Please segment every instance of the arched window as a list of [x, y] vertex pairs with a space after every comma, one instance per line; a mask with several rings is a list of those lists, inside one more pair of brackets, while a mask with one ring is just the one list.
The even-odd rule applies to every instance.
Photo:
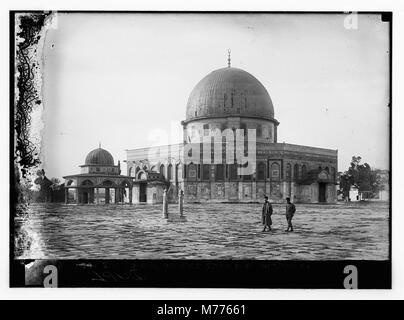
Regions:
[[279, 179], [280, 177], [280, 167], [278, 163], [272, 163], [271, 168], [271, 178], [274, 179]]
[[328, 174], [330, 172], [329, 169], [328, 165], [326, 168], [325, 166], [325, 170]]
[[157, 170], [156, 165], [153, 165], [150, 170], [152, 172], [157, 172]]
[[237, 172], [237, 164], [230, 164], [229, 163], [228, 168], [229, 175], [228, 175], [230, 180], [236, 180], [238, 179]]
[[180, 164], [176, 164], [175, 169], [175, 181], [178, 182], [179, 178], [179, 168]]
[[167, 170], [167, 180], [171, 180], [172, 178], [172, 164], [169, 164]]
[[294, 165], [294, 169], [293, 176], [295, 180], [298, 180], [300, 178], [299, 175], [299, 165], [297, 164]]
[[217, 165], [216, 166], [216, 175], [215, 177], [217, 181], [221, 181], [224, 180], [224, 166], [223, 164], [219, 164]]
[[266, 174], [266, 168], [265, 163], [261, 162], [259, 162], [257, 168], [257, 180], [265, 180]]
[[146, 165], [144, 165], [143, 168], [144, 171], [147, 171], [148, 169]]
[[290, 180], [291, 178], [291, 165], [289, 162], [286, 166], [286, 179]]
[[307, 170], [306, 165], [303, 165], [302, 168], [302, 179], [305, 179], [307, 176]]
[[197, 178], [197, 165], [190, 163], [186, 168], [186, 176], [191, 179], [196, 180]]
[[135, 174], [136, 174], [141, 170], [139, 166], [137, 166], [135, 170]]
[[165, 168], [164, 164], [161, 164], [160, 167], [160, 174], [164, 175], [162, 176], [165, 177]]
[[210, 180], [210, 165], [206, 164], [203, 164], [203, 171], [202, 176], [203, 180]]

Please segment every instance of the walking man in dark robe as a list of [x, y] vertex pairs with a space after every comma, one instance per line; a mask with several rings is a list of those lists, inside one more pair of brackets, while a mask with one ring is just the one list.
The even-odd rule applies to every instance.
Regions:
[[286, 199], [287, 202], [286, 207], [286, 218], [288, 225], [286, 232], [292, 231], [293, 233], [293, 229], [292, 220], [295, 213], [296, 209], [294, 204], [290, 202], [290, 198], [288, 196]]
[[265, 232], [268, 227], [268, 231], [271, 230], [272, 221], [271, 216], [273, 212], [273, 210], [272, 205], [268, 202], [268, 198], [269, 197], [265, 196], [265, 201], [263, 205], [262, 212], [262, 222], [264, 226], [264, 228], [261, 232]]

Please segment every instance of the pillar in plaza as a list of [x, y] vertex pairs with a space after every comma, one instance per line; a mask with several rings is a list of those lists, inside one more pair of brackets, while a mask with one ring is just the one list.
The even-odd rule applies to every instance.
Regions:
[[174, 211], [169, 213], [168, 214], [167, 222], [171, 223], [172, 222], [186, 222], [187, 220], [185, 216], [183, 214], [183, 210], [184, 192], [181, 190], [180, 189], [178, 196], [178, 212]]
[[132, 204], [132, 198], [133, 196], [132, 187], [129, 187], [129, 203]]
[[68, 202], [68, 194], [69, 188], [65, 188], [65, 204], [69, 203]]
[[184, 194], [183, 190], [180, 189], [179, 191], [178, 200], [178, 208], [180, 216], [181, 217], [183, 217], [183, 208], [184, 198]]
[[168, 202], [167, 193], [167, 189], [164, 189], [163, 194], [163, 216], [164, 218], [168, 218]]
[[110, 190], [109, 188], [105, 188], [105, 204], [109, 204], [110, 202]]
[[96, 203], [99, 204], [99, 188], [96, 188]]
[[80, 195], [79, 190], [78, 188], [75, 189], [76, 199], [76, 204], [79, 204], [80, 200], [79, 199]]

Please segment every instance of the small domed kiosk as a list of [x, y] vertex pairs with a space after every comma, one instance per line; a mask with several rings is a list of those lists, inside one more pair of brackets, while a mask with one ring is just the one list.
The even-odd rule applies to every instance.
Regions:
[[[100, 147], [93, 150], [85, 157], [85, 164], [80, 166], [82, 170], [80, 174], [64, 176], [65, 182], [65, 203], [88, 204], [110, 204], [108, 203], [122, 204], [127, 203], [132, 205], [132, 194], [133, 182], [130, 176], [121, 175], [120, 162], [115, 166], [113, 156], [106, 150]], [[73, 191], [73, 196], [71, 196], [70, 191]]]

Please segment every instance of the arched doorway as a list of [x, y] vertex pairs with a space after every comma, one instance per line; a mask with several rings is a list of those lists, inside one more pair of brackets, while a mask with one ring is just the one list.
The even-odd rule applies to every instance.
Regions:
[[165, 168], [164, 164], [161, 164], [160, 166], [160, 170], [159, 170], [162, 175], [163, 175], [164, 178], [165, 176]]
[[140, 203], [144, 203], [147, 202], [147, 180], [148, 176], [146, 172], [142, 171], [140, 171], [138, 175], [137, 180], [139, 183], [139, 201]]
[[144, 203], [148, 202], [147, 201], [147, 183], [145, 182], [139, 184], [139, 202]]
[[319, 197], [318, 201], [321, 203], [327, 202], [326, 201], [326, 183], [322, 182], [319, 182]]
[[299, 180], [300, 176], [299, 178], [299, 165], [297, 164], [294, 165], [294, 170], [293, 177], [295, 181]]
[[94, 199], [94, 193], [93, 184], [90, 180], [86, 180], [82, 182], [80, 186], [79, 199], [79, 203], [86, 204], [88, 204], [93, 203]]

